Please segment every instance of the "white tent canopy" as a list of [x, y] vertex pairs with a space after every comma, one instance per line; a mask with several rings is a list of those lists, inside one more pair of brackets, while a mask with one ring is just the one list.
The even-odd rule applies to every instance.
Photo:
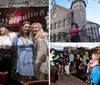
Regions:
[[89, 49], [96, 47], [96, 46], [100, 46], [100, 43], [51, 43], [50, 46], [50, 48], [61, 49], [63, 49], [65, 47], [70, 47], [68, 46], [73, 47], [82, 47], [91, 48]]

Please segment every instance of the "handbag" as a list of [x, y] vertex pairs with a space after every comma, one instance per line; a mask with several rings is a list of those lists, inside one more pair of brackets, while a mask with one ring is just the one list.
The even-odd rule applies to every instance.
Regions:
[[79, 65], [79, 70], [83, 70], [82, 63]]

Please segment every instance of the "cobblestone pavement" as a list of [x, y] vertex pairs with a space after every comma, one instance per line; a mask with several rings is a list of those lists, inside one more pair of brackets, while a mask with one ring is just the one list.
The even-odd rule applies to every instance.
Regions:
[[55, 82], [57, 83], [51, 83], [51, 85], [90, 85], [88, 84], [87, 84], [84, 82], [78, 79], [77, 78], [70, 75], [62, 75], [64, 76], [60, 76], [58, 81]]

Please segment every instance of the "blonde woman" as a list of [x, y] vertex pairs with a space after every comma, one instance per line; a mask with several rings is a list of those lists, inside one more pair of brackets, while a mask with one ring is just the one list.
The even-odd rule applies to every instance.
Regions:
[[48, 42], [46, 38], [41, 38], [41, 34], [43, 33], [43, 29], [41, 24], [39, 23], [33, 23], [31, 26], [31, 33], [32, 31], [31, 35], [33, 36], [34, 48], [34, 56], [35, 60], [34, 58], [35, 64], [35, 68], [36, 78], [40, 80], [44, 80], [48, 79]]
[[100, 61], [99, 57], [97, 53], [93, 53], [95, 54], [92, 54], [92, 58], [94, 62], [92, 63], [94, 64], [88, 66], [91, 66], [93, 68], [90, 75], [91, 83], [91, 85], [100, 85], [98, 84], [100, 80]]
[[88, 64], [88, 66], [93, 67], [97, 65], [98, 65], [98, 59], [99, 57], [97, 53], [93, 53], [92, 56], [93, 63], [92, 64]]
[[99, 57], [97, 53], [93, 53], [92, 56], [92, 60], [91, 58], [88, 64], [87, 71], [87, 80], [88, 78], [87, 83], [90, 84], [91, 83], [90, 79], [90, 75], [92, 71], [92, 70], [94, 67], [94, 66], [98, 65], [99, 62], [98, 61]]
[[12, 54], [13, 52], [12, 51], [13, 41], [10, 35], [8, 30], [10, 29], [10, 25], [2, 23], [0, 23], [0, 72], [8, 72], [9, 74], [9, 80], [11, 75], [12, 66], [13, 62], [12, 64], [13, 60], [12, 61], [13, 56]]

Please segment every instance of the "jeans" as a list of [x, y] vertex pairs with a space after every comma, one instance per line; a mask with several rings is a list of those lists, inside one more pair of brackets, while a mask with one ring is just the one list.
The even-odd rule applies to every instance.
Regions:
[[82, 65], [84, 74], [86, 75], [86, 65], [84, 64]]

